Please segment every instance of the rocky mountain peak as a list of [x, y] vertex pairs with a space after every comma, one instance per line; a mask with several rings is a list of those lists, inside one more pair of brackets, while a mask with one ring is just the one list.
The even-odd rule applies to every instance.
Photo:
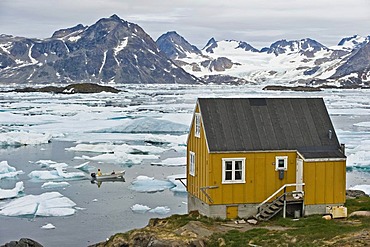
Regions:
[[217, 47], [218, 45], [217, 46], [217, 41], [212, 37], [207, 43], [203, 49], [201, 49], [207, 51], [205, 52], [213, 53], [213, 49]]
[[346, 49], [352, 50], [353, 49], [357, 49], [370, 42], [370, 36], [366, 37], [364, 37], [357, 35], [352, 35], [354, 36], [343, 38], [338, 44], [338, 46], [340, 46]]
[[77, 25], [73, 27], [59, 30], [54, 32], [51, 38], [62, 38], [71, 34], [75, 32], [84, 30], [87, 27], [80, 24]]
[[303, 53], [307, 56], [312, 56], [312, 54], [318, 51], [323, 49], [327, 49], [325, 46], [314, 40], [309, 38], [304, 39], [288, 41], [284, 39], [277, 41], [271, 45], [269, 49], [263, 49], [263, 51], [269, 53], [273, 53], [276, 55], [287, 53], [291, 53], [298, 52]]
[[108, 18], [102, 18], [92, 25], [87, 27], [80, 24], [73, 27], [56, 31], [51, 38], [43, 40], [20, 38], [15, 39], [9, 38], [0, 38], [0, 82], [35, 82], [39, 83], [58, 82], [65, 83], [78, 81], [83, 82], [97, 82], [102, 83], [106, 82], [127, 83], [195, 83], [200, 81], [174, 64], [163, 54], [159, 50], [155, 42], [140, 26], [123, 20], [116, 15], [112, 15]]
[[157, 39], [156, 43], [160, 51], [166, 54], [167, 57], [171, 59], [185, 58], [190, 54], [194, 54], [199, 55], [203, 54], [201, 52], [196, 46], [192, 45], [180, 35], [176, 32], [175, 31], [171, 31], [162, 35]]

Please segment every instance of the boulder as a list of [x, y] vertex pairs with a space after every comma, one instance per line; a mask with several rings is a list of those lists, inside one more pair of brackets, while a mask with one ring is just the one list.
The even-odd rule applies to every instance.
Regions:
[[18, 241], [12, 241], [0, 247], [44, 247], [41, 244], [31, 239], [26, 238], [22, 238]]

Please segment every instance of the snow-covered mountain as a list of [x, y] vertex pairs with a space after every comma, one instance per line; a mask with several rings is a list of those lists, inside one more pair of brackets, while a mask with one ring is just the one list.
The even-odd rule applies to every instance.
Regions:
[[[175, 63], [183, 68], [188, 72], [210, 83], [209, 77], [216, 81], [216, 75], [222, 75], [224, 79], [226, 75], [242, 79], [241, 83], [249, 82], [250, 83], [277, 83], [290, 84], [294, 83], [310, 85], [317, 84], [340, 85], [368, 85], [370, 81], [369, 71], [370, 61], [368, 54], [368, 48], [370, 41], [370, 37], [361, 37], [356, 35], [352, 37], [342, 39], [337, 46], [328, 47], [312, 39], [307, 38], [305, 39], [288, 41], [282, 40], [275, 42], [269, 47], [258, 50], [244, 41], [226, 40], [216, 41], [213, 37], [209, 40], [200, 53], [188, 51], [180, 56], [172, 56], [171, 58]], [[175, 47], [179, 50], [182, 50], [181, 43], [167, 39], [166, 41], [167, 47]], [[182, 36], [176, 40], [185, 40], [183, 43], [189, 44]]]
[[370, 36], [366, 37], [354, 36], [342, 39], [336, 46], [328, 47], [312, 39], [290, 40], [279, 40], [260, 50], [243, 41], [210, 39], [201, 50], [174, 31], [168, 32], [159, 37], [156, 42], [138, 25], [123, 20], [116, 15], [101, 19], [91, 26], [78, 25], [57, 31], [48, 39], [32, 39], [7, 35], [0, 35], [0, 83], [58, 83], [81, 82], [110, 83], [224, 83], [240, 84], [251, 83], [322, 85], [370, 85]]
[[74, 82], [133, 83], [193, 83], [200, 82], [197, 78], [189, 74], [175, 64], [160, 52], [155, 42], [139, 25], [122, 20], [116, 14], [110, 17], [101, 19], [91, 26], [78, 25], [74, 27], [56, 31], [51, 38], [41, 40], [5, 35], [0, 35], [0, 82], [7, 83], [20, 83], [31, 82], [35, 83]]

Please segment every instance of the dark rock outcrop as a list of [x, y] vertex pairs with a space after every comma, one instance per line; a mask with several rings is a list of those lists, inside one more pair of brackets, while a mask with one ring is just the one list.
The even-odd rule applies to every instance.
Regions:
[[2, 247], [44, 247], [41, 244], [31, 239], [26, 238], [22, 238], [18, 241], [12, 241], [1, 246]]
[[104, 86], [96, 84], [90, 83], [81, 83], [79, 84], [71, 84], [65, 87], [48, 86], [39, 88], [25, 87], [27, 88], [20, 88], [9, 91], [7, 92], [22, 92], [20, 93], [29, 92], [36, 92], [55, 93], [69, 94], [82, 93], [95, 93], [106, 92], [117, 93], [121, 91], [119, 90], [109, 86]]
[[207, 84], [220, 84], [237, 85], [254, 84], [242, 78], [226, 75], [208, 75], [200, 78], [203, 81]]

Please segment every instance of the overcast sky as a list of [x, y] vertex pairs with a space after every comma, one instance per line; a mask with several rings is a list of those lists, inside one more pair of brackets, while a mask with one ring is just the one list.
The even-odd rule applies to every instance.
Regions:
[[162, 34], [168, 31], [176, 31], [191, 43], [202, 48], [212, 36], [217, 40], [230, 39], [245, 41], [257, 48], [261, 48], [281, 39], [292, 40], [306, 38], [312, 38], [327, 46], [336, 45], [342, 37], [347, 37], [357, 34], [363, 36], [370, 36], [370, 0], [25, 0], [0, 0], [0, 34], [8, 34], [33, 38], [46, 38], [51, 36], [53, 32], [59, 29], [71, 27], [79, 23], [90, 26], [101, 18], [116, 14], [124, 20], [138, 24], [155, 40]]

